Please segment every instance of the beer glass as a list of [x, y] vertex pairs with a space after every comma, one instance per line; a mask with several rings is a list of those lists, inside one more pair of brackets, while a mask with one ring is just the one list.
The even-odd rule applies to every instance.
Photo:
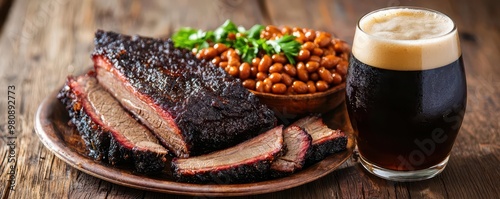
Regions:
[[457, 30], [453, 22], [448, 16], [430, 9], [411, 7], [392, 7], [371, 12], [362, 17], [359, 21], [356, 28], [346, 83], [346, 103], [350, 119], [356, 134], [358, 149], [362, 166], [372, 174], [387, 179], [397, 181], [413, 181], [431, 178], [443, 171], [448, 161], [453, 144], [462, 122], [466, 106], [466, 81]]

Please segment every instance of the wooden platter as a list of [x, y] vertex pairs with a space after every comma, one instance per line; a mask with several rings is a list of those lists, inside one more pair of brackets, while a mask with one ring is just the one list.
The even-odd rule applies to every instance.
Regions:
[[[348, 132], [349, 139], [347, 149], [348, 150], [331, 155], [322, 161], [310, 166], [303, 170], [287, 177], [253, 183], [237, 184], [197, 184], [183, 183], [174, 181], [167, 169], [161, 175], [150, 176], [134, 173], [131, 168], [121, 167], [114, 167], [105, 163], [95, 161], [87, 156], [83, 142], [75, 129], [68, 125], [68, 119], [67, 112], [64, 107], [56, 98], [57, 90], [47, 97], [40, 105], [37, 111], [35, 119], [35, 130], [41, 141], [45, 146], [59, 158], [73, 167], [83, 172], [101, 179], [117, 184], [129, 187], [151, 191], [166, 193], [199, 196], [236, 196], [260, 194], [279, 191], [302, 185], [320, 178], [330, 173], [336, 169], [350, 157], [355, 146], [354, 136]], [[337, 116], [331, 115], [335, 121]]]

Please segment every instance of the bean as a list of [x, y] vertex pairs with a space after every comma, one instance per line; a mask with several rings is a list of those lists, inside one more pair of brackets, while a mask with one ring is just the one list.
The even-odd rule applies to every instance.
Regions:
[[227, 39], [230, 40], [235, 40], [236, 38], [236, 34], [234, 33], [228, 33]]
[[322, 92], [328, 90], [329, 86], [328, 85], [325, 81], [320, 80], [316, 82], [316, 87], [317, 91]]
[[273, 73], [269, 75], [268, 79], [270, 79], [273, 84], [276, 83], [280, 82], [282, 79], [282, 75], [279, 73]]
[[219, 54], [227, 50], [228, 48], [225, 44], [221, 43], [216, 43], [214, 46], [214, 48], [217, 52]]
[[337, 85], [341, 83], [342, 81], [342, 76], [340, 74], [336, 73], [331, 73], [331, 74], [333, 81], [332, 83], [335, 85]]
[[214, 58], [218, 54], [217, 50], [214, 49], [216, 48], [210, 47], [209, 47], [205, 49], [205, 59], [210, 59]]
[[318, 56], [314, 55], [312, 55], [309, 60], [310, 61], [318, 62], [318, 64], [321, 60], [322, 59]]
[[224, 61], [221, 61], [219, 64], [220, 67], [224, 69], [228, 66], [228, 62]]
[[227, 61], [228, 59], [228, 50], [225, 51], [220, 54], [221, 60], [222, 61]]
[[340, 58], [339, 58], [334, 55], [329, 55], [322, 57], [320, 63], [321, 66], [326, 68], [329, 69], [333, 68], [337, 65], [340, 60]]
[[258, 70], [256, 66], [251, 66], [250, 70], [251, 76], [252, 78], [256, 77], [256, 76], [258, 72]]
[[339, 56], [340, 58], [344, 60], [348, 60], [349, 58], [349, 53], [345, 52], [343, 54], [342, 52]]
[[346, 61], [340, 61], [337, 65], [336, 70], [339, 74], [343, 76], [347, 74], [348, 66], [348, 62]]
[[293, 30], [292, 35], [296, 37], [300, 37], [301, 36], [305, 38], [304, 33], [303, 34], [302, 30]]
[[308, 41], [314, 41], [314, 40], [316, 36], [315, 32], [312, 30], [308, 30], [305, 32], [305, 36]]
[[295, 92], [299, 94], [304, 94], [308, 92], [308, 88], [306, 84], [304, 82], [300, 81], [294, 81], [292, 87], [294, 91]]
[[268, 40], [273, 36], [272, 33], [266, 31], [262, 31], [260, 35], [260, 39], [261, 38]]
[[301, 69], [305, 69], [305, 64], [302, 62], [298, 62], [296, 68], [297, 66], [297, 70]]
[[230, 57], [235, 58], [239, 60], [239, 56], [235, 50], [231, 48], [227, 50], [227, 55], [229, 60]]
[[307, 71], [308, 70], [302, 69], [298, 69], [297, 71], [297, 75], [300, 80], [306, 82], [309, 80], [309, 75]]
[[217, 66], [217, 64], [218, 66], [221, 61], [220, 57], [216, 56], [217, 57], [214, 57], [211, 61], [213, 64]]
[[266, 78], [263, 82], [265, 86], [264, 88], [264, 92], [269, 93], [270, 93], [272, 89], [273, 83], [269, 78]]
[[298, 54], [297, 59], [300, 61], [304, 61], [308, 59], [309, 59], [310, 55], [310, 51], [306, 49], [301, 49]]
[[308, 92], [311, 93], [315, 93], [316, 91], [316, 87], [314, 81], [308, 81], [307, 84]]
[[258, 67], [259, 64], [261, 60], [260, 58], [256, 57], [257, 58], [253, 58], [252, 61], [252, 66], [257, 67]]
[[256, 82], [256, 91], [260, 92], [264, 92], [265, 88], [264, 90], [265, 85], [263, 81], [260, 80]]
[[262, 80], [262, 81], [268, 77], [267, 73], [263, 72], [258, 72], [256, 75], [256, 79], [258, 80]]
[[241, 64], [239, 60], [233, 57], [229, 57], [228, 61], [228, 65], [233, 66], [239, 66]]
[[313, 81], [318, 81], [320, 78], [317, 72], [314, 72], [309, 74], [309, 79]]
[[318, 36], [322, 35], [329, 38], [331, 37], [331, 34], [326, 32], [320, 31], [316, 31], [316, 37], [320, 37]]
[[347, 53], [350, 52], [350, 45], [343, 41], [341, 42], [342, 44], [342, 48], [341, 46], [342, 51]]
[[306, 41], [306, 38], [303, 32], [299, 31], [295, 31], [291, 34], [296, 37], [295, 40], [302, 44], [303, 43]]
[[291, 86], [293, 82], [293, 79], [286, 73], [281, 73], [281, 82], [285, 84], [287, 86]]
[[323, 67], [322, 67], [318, 69], [318, 73], [322, 80], [328, 83], [329, 84], [331, 84], [333, 81], [332, 73], [330, 73], [330, 71]]
[[270, 58], [268, 55], [264, 55], [261, 59], [261, 60], [258, 66], [258, 71], [261, 72], [268, 72], [270, 66], [272, 62], [271, 56]]
[[330, 45], [328, 48], [324, 48], [323, 51], [323, 56], [331, 55], [335, 55], [336, 53], [333, 48], [332, 49]]
[[235, 77], [238, 77], [239, 73], [239, 70], [237, 66], [230, 66], [232, 65], [228, 66], [229, 70], [228, 68], [228, 72], [231, 76]]
[[251, 68], [249, 64], [245, 62], [243, 63], [239, 66], [239, 78], [243, 80], [245, 80], [249, 78], [251, 74]]
[[290, 35], [292, 32], [292, 28], [288, 27], [290, 26], [285, 26], [281, 29], [281, 33], [285, 35], [285, 34]]
[[319, 63], [315, 61], [310, 61], [306, 63], [306, 70], [311, 73], [317, 71], [319, 67]]
[[281, 33], [281, 30], [276, 27], [277, 26], [271, 25], [269, 25], [265, 27], [265, 31], [272, 33], [272, 34]]
[[318, 46], [312, 42], [308, 41], [309, 42], [304, 42], [306, 43], [302, 44], [301, 48], [307, 50], [311, 51], [312, 50]]
[[[297, 68], [294, 66], [290, 64], [287, 64], [284, 66], [284, 70], [289, 76], [294, 77], [297, 75]], [[301, 62], [298, 63], [302, 63], [303, 66], [303, 63]]]
[[318, 56], [322, 56], [323, 54], [323, 50], [320, 48], [314, 48], [312, 52], [312, 54]]
[[199, 59], [204, 59], [204, 49], [202, 49], [196, 54], [196, 58]]
[[285, 84], [281, 83], [276, 83], [278, 84], [274, 84], [272, 87], [272, 93], [277, 94], [284, 94], [287, 90], [287, 86]]
[[285, 56], [281, 54], [275, 54], [271, 56], [273, 57], [272, 58], [273, 62], [278, 63], [284, 64], [287, 61]]
[[296, 37], [295, 40], [296, 41], [301, 44], [303, 44], [306, 39], [305, 36], [301, 35], [303, 36]]
[[283, 64], [281, 63], [274, 63], [274, 64], [270, 66], [269, 71], [269, 73], [280, 73], [283, 69]]
[[247, 79], [243, 81], [242, 84], [245, 88], [252, 90], [255, 90], [256, 86], [256, 84], [255, 80], [249, 79]]
[[338, 42], [335, 42], [334, 47], [335, 51], [338, 52], [344, 52], [345, 48], [344, 46], [344, 42], [340, 41], [336, 41]]
[[315, 38], [314, 43], [315, 43], [320, 47], [326, 47], [330, 42], [331, 41], [329, 37], [328, 38], [325, 34], [321, 34]]
[[294, 32], [298, 31], [302, 32], [302, 28], [298, 27], [293, 27], [292, 30]]

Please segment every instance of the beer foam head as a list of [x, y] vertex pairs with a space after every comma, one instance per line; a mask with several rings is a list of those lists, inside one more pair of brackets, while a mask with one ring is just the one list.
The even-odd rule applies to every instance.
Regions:
[[354, 38], [352, 52], [354, 56], [360, 61], [371, 66], [385, 69], [406, 71], [423, 70], [435, 68], [447, 65], [458, 59], [461, 54], [456, 28], [452, 20], [447, 16], [436, 11], [417, 8], [400, 8], [396, 7], [375, 11], [366, 15], [359, 21]]

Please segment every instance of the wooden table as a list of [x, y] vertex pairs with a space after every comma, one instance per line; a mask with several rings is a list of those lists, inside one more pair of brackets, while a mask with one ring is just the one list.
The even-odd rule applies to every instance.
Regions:
[[[256, 23], [307, 27], [335, 33], [338, 37], [351, 43], [356, 22], [363, 14], [378, 8], [399, 5], [412, 5], [426, 7], [444, 12], [454, 19], [460, 32], [462, 49], [467, 72], [468, 106], [464, 121], [452, 152], [450, 162], [444, 172], [431, 180], [408, 183], [398, 183], [380, 179], [369, 174], [352, 158], [337, 170], [318, 180], [292, 189], [262, 195], [252, 196], [248, 198], [496, 198], [500, 197], [500, 98], [500, 2], [493, 0], [470, 1], [466, 0], [442, 1], [424, 0], [414, 1], [408, 0], [360, 1], [338, 0], [331, 1], [321, 0], [302, 1], [298, 0], [254, 1], [237, 0], [197, 1], [123, 1], [15, 0], [0, 0], [0, 102], [0, 194], [4, 198], [194, 198], [190, 196], [168, 195], [119, 186], [82, 173], [59, 159], [43, 146], [34, 132], [35, 111], [41, 102], [48, 94], [61, 86], [68, 74], [78, 74], [91, 65], [90, 54], [93, 47], [93, 33], [98, 29], [111, 30], [124, 33], [157, 36], [168, 35], [180, 27], [187, 26], [212, 30], [228, 18], [248, 28]], [[15, 139], [8, 137], [8, 95], [15, 97]], [[14, 157], [17, 161], [14, 175], [10, 175], [12, 165], [9, 161], [10, 148], [9, 141], [15, 141]], [[15, 191], [10, 191], [9, 176], [15, 176]], [[14, 90], [15, 95], [7, 93]]]

